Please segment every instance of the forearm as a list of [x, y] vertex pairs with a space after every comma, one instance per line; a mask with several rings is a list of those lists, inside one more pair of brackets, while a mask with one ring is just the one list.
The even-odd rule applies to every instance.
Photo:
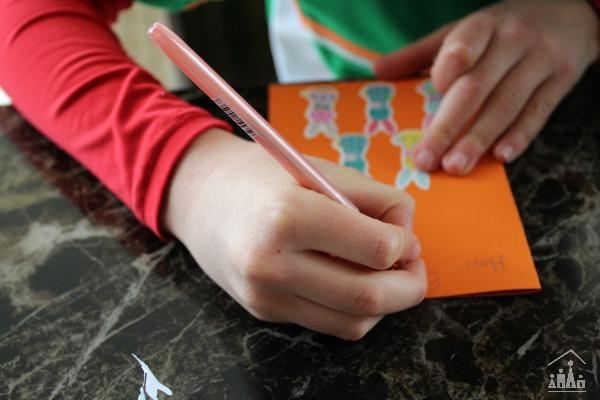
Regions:
[[108, 25], [120, 7], [126, 7], [131, 1], [99, 2], [76, 0], [48, 0], [38, 1], [0, 0], [0, 84], [10, 95], [16, 107], [33, 125], [84, 165], [129, 206], [140, 220], [158, 233], [162, 199], [173, 169], [178, 159], [190, 142], [200, 133], [211, 127], [229, 128], [226, 124], [210, 116], [206, 111], [192, 106], [165, 91], [157, 81], [127, 57]]

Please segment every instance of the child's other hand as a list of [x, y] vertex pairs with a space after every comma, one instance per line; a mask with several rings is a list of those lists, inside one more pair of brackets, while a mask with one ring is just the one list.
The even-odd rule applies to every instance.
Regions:
[[[414, 306], [424, 298], [427, 285], [424, 263], [419, 257], [420, 245], [411, 232], [414, 204], [409, 195], [374, 181], [356, 171], [344, 168], [319, 159], [311, 160], [363, 213], [353, 211], [316, 192], [303, 188], [259, 146], [214, 129], [201, 135], [187, 151], [174, 175], [165, 207], [164, 225], [183, 242], [207, 274], [253, 315], [264, 321], [295, 323], [314, 330], [347, 339], [356, 340], [362, 337], [386, 315]], [[389, 269], [398, 260], [405, 262], [400, 269]]]
[[[414, 151], [415, 162], [421, 169], [432, 170], [441, 164], [446, 171], [457, 174], [467, 174], [487, 150], [493, 146], [493, 155], [500, 160], [508, 163], [521, 154], [541, 129], [558, 103], [577, 81], [590, 63], [598, 58], [600, 33], [598, 16], [586, 0], [517, 0], [502, 2], [470, 15], [457, 23], [447, 26], [412, 45], [382, 58], [376, 65], [376, 74], [382, 78], [399, 77], [414, 73], [430, 65], [435, 56], [431, 72], [433, 83], [445, 96], [422, 141]], [[464, 137], [458, 138], [459, 133], [473, 117], [474, 122]]]

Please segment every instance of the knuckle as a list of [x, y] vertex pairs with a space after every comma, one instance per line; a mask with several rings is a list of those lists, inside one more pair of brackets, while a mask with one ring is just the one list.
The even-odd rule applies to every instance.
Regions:
[[513, 116], [517, 114], [520, 110], [520, 105], [518, 100], [520, 92], [516, 88], [506, 87], [502, 87], [498, 93], [494, 106], [499, 114], [504, 116], [508, 115]]
[[371, 258], [373, 267], [379, 269], [385, 269], [390, 267], [395, 260], [394, 257], [398, 247], [399, 243], [398, 235], [393, 232], [388, 232], [377, 235], [375, 235], [371, 243]]
[[340, 335], [339, 335], [342, 339], [350, 341], [359, 341], [369, 332], [372, 327], [372, 325], [368, 319], [360, 319], [348, 325]]
[[496, 23], [497, 19], [493, 14], [484, 11], [480, 11], [473, 14], [469, 21], [469, 22], [476, 31], [480, 32], [488, 30], [494, 27]]
[[455, 41], [447, 45], [446, 56], [448, 60], [456, 64], [462, 69], [468, 68], [473, 62], [473, 57], [472, 52], [469, 46], [463, 42]]
[[265, 285], [269, 286], [276, 285], [286, 281], [287, 277], [287, 269], [282, 265], [275, 264], [273, 259], [265, 257], [263, 250], [249, 250], [247, 255], [243, 256], [240, 269], [241, 271], [240, 275], [245, 282], [255, 285]]
[[353, 302], [354, 307], [360, 315], [373, 315], [373, 316], [382, 314], [383, 297], [380, 290], [375, 287], [369, 285], [365, 285], [354, 295]]
[[[405, 227], [410, 227], [414, 218], [416, 207], [416, 203], [412, 196], [408, 193], [403, 190], [399, 190], [395, 188], [393, 189], [398, 197], [398, 203], [400, 210], [401, 221], [400, 226]], [[381, 218], [382, 221], [386, 221], [388, 213], [392, 210], [396, 210], [396, 205], [386, 211]]]
[[287, 241], [294, 240], [294, 232], [296, 224], [296, 217], [294, 195], [288, 192], [283, 192], [277, 201], [272, 204], [266, 211], [265, 217], [263, 221], [266, 237], [270, 243], [281, 243]]
[[243, 307], [252, 315], [256, 318], [260, 320], [265, 321], [269, 319], [268, 310], [267, 306], [268, 304], [264, 297], [265, 297], [261, 291], [253, 287], [247, 287], [239, 296]]
[[416, 202], [412, 196], [408, 193], [404, 191], [401, 191], [401, 199], [403, 206], [408, 213], [413, 215], [416, 208]]
[[460, 89], [465, 97], [475, 100], [483, 96], [485, 87], [484, 82], [480, 79], [470, 74], [461, 78], [461, 85]]
[[557, 68], [558, 76], [563, 79], [567, 78], [568, 79], [576, 75], [577, 71], [577, 67], [576, 63], [572, 60], [566, 57], [562, 57], [558, 62]]
[[523, 145], [527, 145], [532, 141], [535, 136], [535, 132], [533, 130], [529, 129], [523, 129], [519, 131], [520, 135], [520, 140]]
[[499, 31], [499, 35], [506, 40], [512, 43], [521, 43], [529, 39], [532, 35], [532, 31], [531, 24], [524, 19], [519, 17], [514, 17], [509, 19], [503, 24]]
[[485, 35], [493, 29], [497, 23], [497, 17], [490, 13], [484, 11], [480, 11], [472, 14], [458, 23], [454, 31], [448, 36], [452, 36], [453, 32], [460, 32], [461, 35], [469, 41]]
[[551, 114], [553, 107], [553, 103], [548, 99], [544, 97], [539, 96], [539, 97], [535, 99], [531, 102], [528, 112], [529, 116], [536, 119], [544, 119]]
[[475, 152], [481, 153], [485, 152], [490, 143], [490, 139], [487, 135], [477, 132], [479, 133], [470, 134], [464, 139], [469, 142], [471, 146], [477, 151]]
[[538, 47], [541, 52], [550, 63], [555, 65], [559, 64], [562, 59], [562, 52], [560, 46], [552, 35], [545, 33], [540, 36], [538, 43]]
[[419, 280], [415, 286], [415, 299], [414, 304], [420, 304], [425, 298], [427, 294], [428, 286], [428, 284], [427, 279], [421, 279], [423, 280]]
[[447, 120], [441, 121], [435, 121], [435, 127], [432, 127], [432, 139], [431, 144], [435, 147], [436, 152], [440, 153], [444, 151], [452, 142], [455, 133], [457, 129]]
[[241, 275], [244, 280], [248, 282], [255, 283], [260, 283], [265, 281], [266, 275], [266, 264], [262, 255], [262, 251], [258, 250], [249, 250], [245, 256], [240, 264]]
[[554, 70], [560, 78], [569, 78], [574, 76], [577, 72], [577, 67], [576, 58], [566, 56], [564, 50], [561, 45], [556, 39], [555, 37], [546, 33], [541, 35], [538, 44], [538, 51], [540, 55]]

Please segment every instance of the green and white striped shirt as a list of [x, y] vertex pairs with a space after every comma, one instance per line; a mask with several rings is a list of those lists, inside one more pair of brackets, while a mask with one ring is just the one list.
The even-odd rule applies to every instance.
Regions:
[[[424, 36], [437, 28], [494, 2], [494, 0], [346, 0], [266, 0], [266, 5], [270, 44], [279, 82], [327, 81], [348, 78], [367, 78], [373, 76], [373, 64], [376, 59], [385, 54], [398, 49]], [[172, 9], [182, 8], [194, 4], [195, 0], [143, 0], [143, 1]]]

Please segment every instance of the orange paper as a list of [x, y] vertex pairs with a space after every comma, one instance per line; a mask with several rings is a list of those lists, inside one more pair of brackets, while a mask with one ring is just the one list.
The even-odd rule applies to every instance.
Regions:
[[422, 136], [422, 128], [427, 124], [438, 105], [440, 97], [426, 79], [412, 79], [395, 82], [359, 82], [305, 85], [272, 85], [269, 91], [269, 115], [271, 123], [294, 146], [303, 153], [327, 159], [362, 171], [381, 182], [403, 188], [412, 195], [416, 202], [414, 230], [422, 245], [422, 254], [427, 266], [429, 286], [427, 298], [453, 296], [520, 293], [537, 291], [541, 288], [503, 165], [490, 157], [484, 158], [468, 177], [456, 177], [440, 172], [430, 174], [414, 169], [409, 151]]

